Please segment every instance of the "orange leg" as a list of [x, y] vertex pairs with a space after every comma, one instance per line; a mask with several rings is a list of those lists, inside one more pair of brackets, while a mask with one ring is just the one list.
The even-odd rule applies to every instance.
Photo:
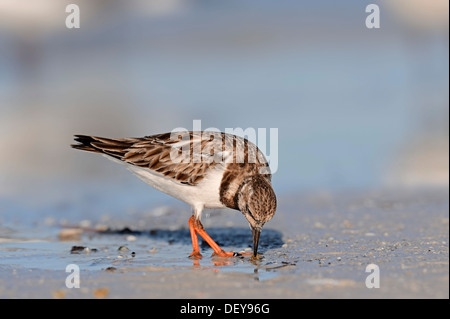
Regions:
[[190, 255], [190, 257], [197, 259], [202, 258], [199, 247], [197, 233], [195, 225], [195, 218], [193, 214], [192, 216], [189, 220], [189, 227], [191, 235], [192, 243], [193, 247], [193, 251]]
[[213, 255], [217, 255], [221, 257], [229, 257], [238, 256], [239, 254], [232, 252], [226, 252], [218, 246], [206, 232], [203, 227], [200, 221], [196, 219], [194, 215], [189, 219], [189, 224], [191, 235], [193, 246], [193, 251], [190, 256], [197, 256], [195, 257], [201, 256], [199, 249], [197, 234], [201, 236], [211, 247], [214, 251]]

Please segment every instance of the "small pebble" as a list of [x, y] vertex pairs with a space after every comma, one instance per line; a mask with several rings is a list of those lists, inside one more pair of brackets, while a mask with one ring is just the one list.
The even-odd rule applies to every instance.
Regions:
[[136, 241], [137, 237], [133, 235], [128, 235], [126, 238], [127, 241]]
[[51, 293], [53, 298], [56, 299], [63, 299], [65, 297], [66, 291], [61, 289], [61, 290], [52, 291]]
[[76, 241], [80, 240], [81, 234], [82, 234], [82, 230], [81, 229], [73, 228], [68, 228], [66, 229], [62, 229], [58, 234], [58, 236], [59, 240], [64, 241]]
[[93, 293], [94, 297], [99, 299], [106, 298], [109, 292], [109, 288], [105, 287], [106, 288], [98, 288], [93, 291]]
[[70, 251], [71, 254], [78, 254], [82, 252], [86, 252], [86, 250], [84, 250], [88, 247], [80, 246], [72, 246], [71, 250]]

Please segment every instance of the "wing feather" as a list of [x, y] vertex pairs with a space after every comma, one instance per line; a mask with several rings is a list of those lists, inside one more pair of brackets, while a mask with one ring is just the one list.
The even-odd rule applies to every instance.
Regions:
[[[229, 165], [226, 163], [238, 163], [247, 162], [251, 158], [256, 157], [256, 166], [268, 166], [264, 156], [252, 156], [259, 152], [257, 147], [243, 138], [229, 134], [217, 132], [181, 132], [160, 134], [141, 138], [127, 138], [115, 139], [81, 135], [76, 135], [75, 139], [79, 144], [72, 145], [72, 147], [93, 152], [103, 153], [130, 164], [148, 169], [161, 174], [185, 185], [195, 185], [201, 181], [209, 170], [219, 165]], [[172, 160], [173, 154], [180, 155], [187, 151], [189, 155], [179, 160]]]

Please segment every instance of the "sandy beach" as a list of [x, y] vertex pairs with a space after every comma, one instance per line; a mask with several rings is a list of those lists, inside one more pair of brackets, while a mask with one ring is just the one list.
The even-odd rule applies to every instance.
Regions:
[[[80, 221], [77, 238], [66, 241], [57, 237], [68, 228], [61, 228], [56, 220], [51, 226], [48, 221], [30, 229], [11, 226], [0, 228], [0, 298], [449, 298], [449, 242], [448, 188], [403, 191], [374, 191], [350, 194], [337, 194], [325, 192], [281, 197], [278, 214], [264, 229], [261, 239], [262, 260], [252, 261], [248, 258], [227, 258], [211, 257], [212, 250], [206, 244], [200, 245], [204, 256], [201, 260], [192, 260], [187, 257], [191, 249], [189, 232], [183, 218], [189, 216], [189, 212], [176, 212], [169, 207], [135, 215], [105, 232], [86, 231], [87, 220]], [[248, 250], [251, 245], [251, 234], [240, 213], [227, 210], [213, 213], [204, 219], [204, 224], [213, 238], [227, 249]], [[65, 270], [70, 263], [80, 267], [80, 288], [66, 288], [66, 278], [72, 273]], [[366, 279], [371, 273], [365, 270], [370, 263], [379, 266], [380, 288], [366, 288]], [[72, 251], [74, 246], [87, 247], [77, 251]], [[137, 219], [143, 227], [136, 226]]]
[[[79, 0], [74, 4], [58, 0], [0, 1], [0, 237], [0, 298], [53, 298], [57, 299], [128, 298], [208, 299], [215, 298], [449, 298], [449, 2], [440, 0], [406, 1], [323, 1], [193, 1], [167, 0], [101, 1]], [[193, 130], [229, 132], [254, 142], [266, 156], [272, 172], [271, 182], [277, 197], [276, 215], [262, 229], [259, 248], [262, 259], [211, 257], [213, 250], [200, 239], [201, 260], [187, 258], [193, 249], [188, 224], [193, 208], [143, 183], [123, 167], [99, 155], [71, 149], [75, 135], [101, 136], [117, 139]], [[201, 221], [209, 235], [226, 251], [251, 252], [252, 233], [246, 220], [238, 210], [204, 211]], [[210, 186], [201, 196], [210, 197], [221, 190]], [[182, 175], [206, 171], [188, 169]], [[173, 193], [170, 183], [166, 191]]]

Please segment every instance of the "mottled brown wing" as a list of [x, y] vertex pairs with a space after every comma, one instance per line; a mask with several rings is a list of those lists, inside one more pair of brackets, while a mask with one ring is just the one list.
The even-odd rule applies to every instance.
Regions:
[[[71, 146], [82, 150], [105, 154], [130, 164], [149, 169], [187, 185], [195, 185], [204, 178], [207, 171], [219, 165], [246, 165], [249, 161], [257, 167], [264, 167], [268, 169], [268, 165], [264, 157], [255, 145], [240, 137], [219, 132], [188, 132], [184, 131], [161, 134], [139, 138], [130, 138], [112, 139], [92, 136], [76, 135], [76, 140], [80, 143]], [[270, 170], [268, 176], [270, 180]]]
[[[114, 139], [91, 136], [77, 135], [75, 139], [79, 144], [72, 145], [73, 148], [88, 151], [105, 154], [130, 164], [149, 169], [187, 185], [195, 185], [202, 180], [209, 169], [219, 164], [212, 160], [207, 160], [202, 152], [208, 144], [207, 140], [202, 141], [200, 135], [189, 132], [180, 132], [180, 134], [170, 133], [149, 136], [141, 138], [126, 138]], [[191, 152], [186, 152], [188, 148]]]
[[197, 135], [190, 132], [181, 132], [177, 133], [169, 133], [145, 137], [127, 149], [127, 153], [123, 156], [122, 160], [131, 164], [152, 170], [165, 176], [187, 185], [195, 185], [204, 178], [208, 170], [219, 164], [213, 160], [208, 160], [203, 153], [206, 149], [208, 141], [201, 139], [201, 135]]

